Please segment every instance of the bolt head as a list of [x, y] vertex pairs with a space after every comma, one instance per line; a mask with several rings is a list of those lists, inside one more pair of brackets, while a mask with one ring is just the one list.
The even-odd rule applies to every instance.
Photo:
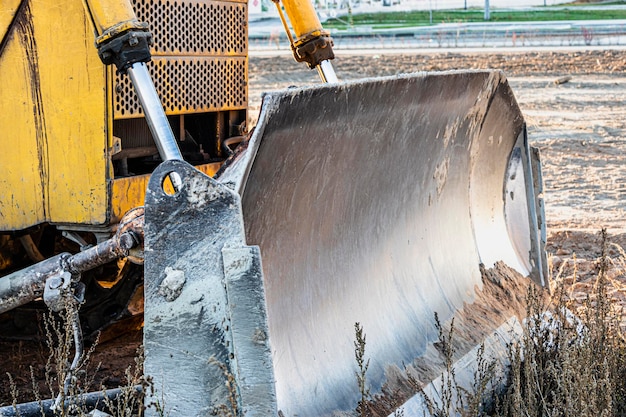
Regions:
[[49, 288], [53, 289], [57, 289], [61, 287], [63, 285], [64, 281], [62, 277], [58, 276], [54, 277], [53, 277], [48, 280], [48, 284]]

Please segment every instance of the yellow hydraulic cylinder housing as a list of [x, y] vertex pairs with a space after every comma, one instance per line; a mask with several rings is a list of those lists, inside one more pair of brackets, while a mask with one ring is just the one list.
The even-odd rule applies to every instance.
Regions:
[[100, 36], [105, 32], [116, 28], [120, 29], [130, 24], [132, 25], [137, 19], [131, 3], [125, 1], [87, 0], [87, 4], [97, 32]]
[[[107, 230], [128, 209], [142, 204], [148, 175], [160, 161], [159, 156], [130, 80], [101, 63], [94, 40], [126, 16], [136, 16], [138, 22], [147, 22], [153, 35], [152, 60], [147, 65], [184, 158], [210, 174], [229, 153], [228, 144], [235, 142], [245, 129], [247, 102], [247, 4], [245, 0], [132, 0], [132, 11], [115, 2], [71, 0], [1, 0], [0, 5], [0, 166], [0, 232], [19, 231], [45, 222], [76, 230]], [[98, 16], [113, 16], [104, 21]]]
[[282, 0], [281, 2], [289, 18], [296, 36], [298, 39], [317, 33], [319, 34], [323, 29], [313, 5], [310, 0]]
[[281, 8], [281, 3], [287, 15], [295, 33], [295, 39], [292, 40], [292, 47], [295, 59], [299, 62], [306, 62], [310, 68], [314, 68], [319, 65], [322, 61], [333, 59], [334, 55], [332, 48], [332, 41], [329, 32], [323, 29], [312, 2], [309, 0], [274, 0], [279, 12], [285, 26], [285, 30], [290, 33], [284, 18]]

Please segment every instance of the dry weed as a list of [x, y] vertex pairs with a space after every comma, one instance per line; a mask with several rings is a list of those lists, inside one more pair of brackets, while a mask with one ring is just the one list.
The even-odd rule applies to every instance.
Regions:
[[[615, 299], [624, 289], [623, 281], [626, 268], [626, 251], [614, 244], [609, 244], [606, 230], [601, 231], [601, 255], [594, 263], [593, 272], [587, 264], [584, 276], [579, 275], [581, 263], [577, 261], [576, 255], [557, 266], [552, 299], [545, 302], [538, 295], [538, 290], [531, 286], [527, 295], [527, 318], [523, 324], [523, 335], [509, 347], [507, 380], [492, 402], [486, 401], [485, 386], [497, 387], [500, 381], [488, 381], [495, 376], [482, 358], [478, 358], [479, 367], [472, 389], [465, 389], [455, 384], [454, 369], [446, 358], [446, 371], [442, 378], [442, 401], [439, 405], [425, 398], [430, 414], [437, 417], [444, 416], [550, 417], [572, 416], [583, 417], [609, 417], [626, 415], [626, 341], [623, 330], [623, 311]], [[440, 327], [439, 343], [445, 352], [453, 335], [453, 327], [446, 334]], [[586, 295], [582, 300], [577, 287], [583, 287]], [[609, 256], [609, 246], [616, 257]], [[451, 357], [449, 352], [444, 357]]]
[[[85, 402], [86, 394], [95, 389], [93, 376], [97, 373], [100, 363], [94, 366], [89, 362], [98, 342], [97, 338], [85, 353], [82, 348], [82, 342], [75, 329], [76, 322], [75, 318], [76, 310], [66, 309], [57, 314], [49, 313], [44, 316], [44, 331], [46, 338], [46, 346], [49, 352], [45, 366], [44, 376], [47, 392], [41, 393], [34, 368], [30, 366], [30, 374], [32, 394], [39, 406], [39, 415], [46, 416], [52, 412], [57, 417], [76, 417], [91, 416], [89, 408]], [[113, 398], [106, 395], [103, 388], [102, 404], [113, 417], [133, 417], [143, 415], [143, 395], [148, 385], [142, 374], [143, 356], [141, 350], [137, 356], [135, 366], [125, 370], [126, 385], [120, 388], [120, 393]], [[19, 393], [11, 375], [7, 373], [11, 388], [12, 404], [15, 414], [19, 416], [18, 401]], [[55, 399], [51, 405], [43, 406], [51, 401], [42, 399], [45, 395]], [[52, 410], [47, 412], [48, 407]]]

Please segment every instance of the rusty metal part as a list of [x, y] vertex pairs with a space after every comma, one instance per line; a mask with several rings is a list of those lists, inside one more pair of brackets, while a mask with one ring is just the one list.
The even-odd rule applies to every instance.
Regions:
[[329, 32], [325, 31], [321, 31], [313, 36], [306, 36], [300, 39], [296, 44], [292, 44], [292, 47], [295, 59], [299, 62], [306, 62], [311, 69], [313, 69], [323, 61], [328, 61], [334, 59], [334, 53], [332, 49], [333, 42]]
[[6, 312], [43, 296], [45, 282], [48, 277], [63, 270], [64, 261], [71, 256], [69, 253], [63, 253], [21, 270], [0, 278], [0, 313]]
[[117, 259], [127, 257], [131, 249], [140, 246], [143, 241], [143, 208], [132, 209], [122, 220], [115, 235], [110, 239], [84, 251], [68, 257], [65, 261], [64, 269], [74, 274], [79, 274]]
[[43, 295], [44, 302], [52, 311], [59, 312], [65, 309], [66, 305], [66, 298], [69, 292], [73, 292], [76, 283], [71, 273], [62, 270], [57, 273], [53, 274], [46, 279]]
[[128, 260], [135, 264], [139, 265], [143, 265], [143, 243], [144, 211], [144, 207], [136, 207], [136, 208], [129, 210], [119, 222], [117, 233], [121, 235], [128, 233], [134, 237], [139, 237], [140, 243], [130, 248], [126, 256]]
[[84, 251], [76, 254], [63, 253], [24, 269], [0, 278], [0, 314], [43, 296], [46, 282], [50, 278], [66, 272], [74, 276], [78, 276], [82, 273], [117, 259], [128, 256], [131, 249], [138, 247], [143, 243], [143, 209], [139, 208], [131, 211], [122, 221], [114, 237]]
[[[75, 404], [80, 404], [87, 409], [95, 409], [109, 411], [108, 404], [117, 404], [118, 398], [122, 398], [126, 390], [125, 388], [111, 389], [88, 393], [65, 399], [66, 405]], [[36, 401], [9, 406], [0, 407], [0, 417], [54, 417], [58, 415], [53, 411], [52, 407], [55, 401], [53, 398], [40, 401]], [[137, 395], [143, 395], [143, 387], [139, 385], [132, 387]], [[109, 400], [105, 402], [105, 398]]]
[[[380, 394], [389, 369], [416, 363], [438, 337], [434, 313], [444, 322], [476, 299], [476, 289], [482, 288], [480, 264], [489, 269], [499, 262], [540, 283], [545, 283], [545, 253], [541, 245], [538, 204], [523, 117], [503, 73], [495, 71], [460, 71], [440, 73], [424, 73], [274, 92], [265, 94], [259, 120], [245, 154], [227, 168], [219, 178], [241, 192], [247, 242], [261, 247], [278, 405], [285, 415], [316, 416], [354, 410], [360, 395], [354, 380], [354, 322], [361, 323], [367, 334], [367, 351], [372, 360], [367, 374], [373, 395]], [[481, 333], [496, 330], [500, 322], [485, 323]]]

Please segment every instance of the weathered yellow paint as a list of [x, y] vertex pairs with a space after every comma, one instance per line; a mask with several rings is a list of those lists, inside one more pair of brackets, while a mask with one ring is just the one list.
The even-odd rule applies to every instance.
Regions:
[[[118, 222], [125, 213], [131, 209], [140, 206], [144, 205], [145, 194], [150, 176], [148, 175], [141, 175], [141, 176], [127, 177], [113, 180], [112, 195], [111, 222]], [[222, 163], [211, 163], [197, 166], [195, 168], [203, 172], [208, 176], [213, 177], [220, 167]], [[173, 193], [173, 189], [170, 184], [164, 187], [165, 191], [169, 193]]]
[[319, 32], [323, 29], [312, 3], [310, 0], [281, 0], [286, 13], [292, 26], [296, 36], [296, 44], [298, 39]]
[[44, 218], [44, 207], [41, 197], [43, 192], [37, 152], [37, 131], [33, 116], [32, 87], [25, 75], [28, 71], [28, 61], [17, 37], [12, 37], [7, 44], [0, 60], [0, 77], [3, 86], [0, 96], [0, 129], [2, 133], [0, 144], [0, 164], [2, 171], [0, 178], [0, 229], [5, 230], [19, 229], [41, 222]]
[[9, 28], [0, 58], [0, 77], [3, 86], [0, 90], [0, 130], [0, 165], [3, 169], [0, 185], [0, 230], [17, 230], [44, 222], [80, 224], [104, 224], [107, 220], [109, 169], [107, 159], [107, 144], [106, 81], [105, 70], [93, 45], [94, 32], [81, 1], [72, 0], [40, 1], [30, 0], [23, 6]]
[[20, 4], [20, 0], [2, 0], [0, 10], [0, 41], [3, 39], [9, 26], [15, 15]]
[[[0, 231], [20, 230], [46, 222], [77, 226], [107, 226], [117, 221], [127, 210], [143, 203], [148, 176], [113, 181], [113, 167], [109, 157], [112, 141], [114, 68], [105, 68], [98, 57], [94, 42], [97, 31], [93, 24], [93, 17], [81, 0], [0, 0], [0, 29], [5, 31], [0, 52], [0, 132], [0, 164], [2, 171], [0, 178]], [[101, 7], [93, 13], [100, 16], [97, 25], [108, 26], [115, 20], [129, 17], [128, 2], [103, 0], [103, 4], [89, 0], [92, 7]], [[215, 163], [199, 167], [210, 176], [216, 172]], [[179, 88], [170, 87], [173, 95]]]
[[130, 1], [126, 0], [87, 0], [87, 3], [98, 32], [101, 36], [106, 31], [116, 27], [130, 27], [134, 26], [130, 22], [137, 21], [136, 16]]

